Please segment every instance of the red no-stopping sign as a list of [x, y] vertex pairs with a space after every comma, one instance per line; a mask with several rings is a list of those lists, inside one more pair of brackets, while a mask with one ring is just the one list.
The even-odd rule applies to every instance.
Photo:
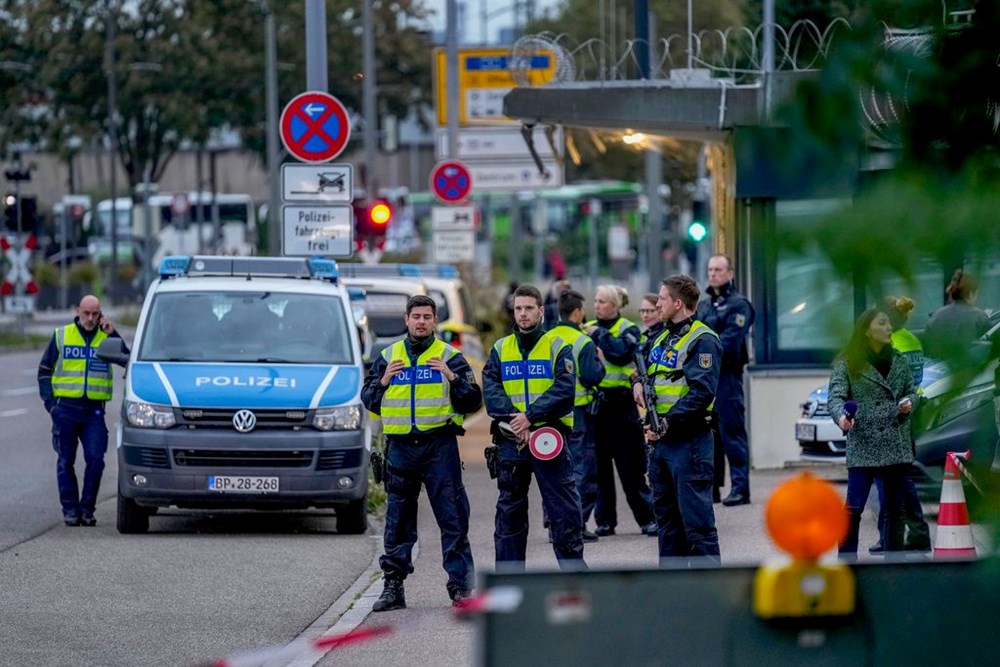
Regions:
[[281, 140], [288, 151], [300, 161], [316, 163], [325, 162], [333, 159], [343, 151], [349, 140], [351, 131], [350, 120], [345, 107], [338, 99], [327, 93], [319, 91], [310, 91], [297, 96], [288, 103], [282, 112], [279, 124]]
[[472, 188], [472, 179], [469, 169], [461, 162], [451, 160], [438, 163], [431, 174], [431, 188], [434, 193], [443, 203], [454, 203], [464, 201], [470, 193]]

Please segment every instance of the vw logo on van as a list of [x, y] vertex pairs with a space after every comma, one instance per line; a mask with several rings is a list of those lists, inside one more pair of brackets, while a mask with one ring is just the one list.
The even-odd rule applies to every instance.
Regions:
[[242, 433], [247, 433], [253, 430], [256, 424], [256, 416], [252, 411], [245, 409], [240, 409], [234, 415], [232, 421], [235, 430]]

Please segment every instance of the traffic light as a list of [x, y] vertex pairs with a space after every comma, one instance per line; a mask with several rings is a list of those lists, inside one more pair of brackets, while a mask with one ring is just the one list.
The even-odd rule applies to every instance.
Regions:
[[385, 236], [393, 214], [392, 207], [387, 201], [380, 199], [367, 204], [363, 202], [355, 202], [354, 206], [356, 238], [361, 239], [375, 239]]
[[[37, 216], [37, 199], [33, 196], [20, 196], [20, 207], [21, 223], [20, 228], [23, 233], [32, 233], [36, 232]], [[16, 232], [18, 228], [17, 196], [9, 194], [2, 199], [4, 212], [3, 221], [4, 228], [9, 232]]]
[[687, 230], [687, 234], [690, 240], [696, 243], [700, 243], [707, 237], [709, 233], [706, 202], [702, 200], [694, 200], [692, 203], [692, 218]]

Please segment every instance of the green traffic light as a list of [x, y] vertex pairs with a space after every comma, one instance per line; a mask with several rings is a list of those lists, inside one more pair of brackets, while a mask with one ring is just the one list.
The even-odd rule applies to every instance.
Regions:
[[696, 242], [700, 242], [707, 236], [708, 232], [706, 225], [698, 220], [690, 224], [687, 231], [689, 237]]

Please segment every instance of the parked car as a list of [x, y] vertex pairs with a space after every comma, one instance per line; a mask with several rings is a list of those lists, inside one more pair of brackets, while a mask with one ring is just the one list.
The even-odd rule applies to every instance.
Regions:
[[406, 336], [407, 331], [404, 319], [407, 301], [411, 296], [428, 294], [426, 288], [422, 282], [407, 278], [367, 277], [345, 277], [341, 280], [346, 287], [365, 291], [364, 307], [369, 323], [375, 334], [375, 340], [369, 358], [374, 359], [385, 348]]

